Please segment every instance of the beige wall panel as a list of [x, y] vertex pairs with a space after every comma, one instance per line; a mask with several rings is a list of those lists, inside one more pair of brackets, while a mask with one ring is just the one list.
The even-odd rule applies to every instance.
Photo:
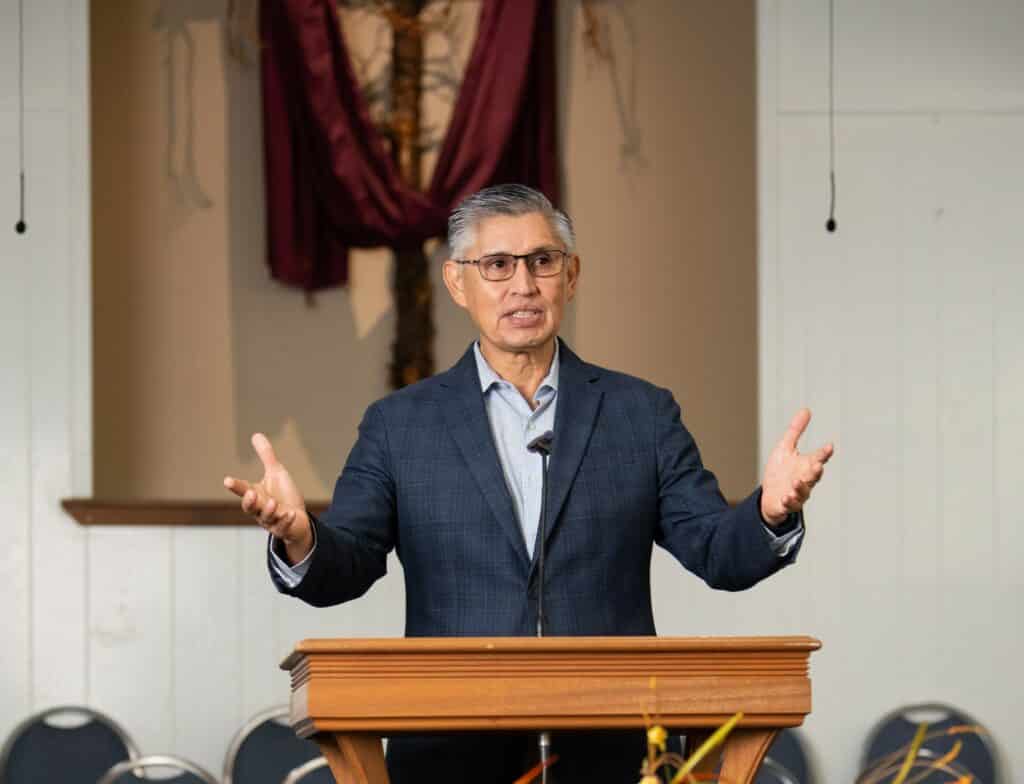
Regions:
[[729, 497], [744, 497], [756, 484], [756, 317], [754, 203], [754, 20], [750, 3], [654, 3], [597, 4], [609, 24], [613, 62], [603, 61], [582, 45], [582, 12], [576, 4], [563, 17], [571, 26], [566, 47], [564, 142], [568, 205], [575, 218], [584, 268], [575, 322], [576, 346], [587, 359], [650, 379], [673, 390], [708, 465], [717, 472]]
[[[142, 3], [129, 11], [98, 3], [94, 9], [94, 102], [118, 108], [113, 117], [97, 114], [94, 145], [96, 210], [96, 494], [103, 497], [222, 498], [221, 477], [226, 473], [253, 477], [259, 468], [248, 439], [257, 430], [268, 433], [309, 498], [328, 498], [366, 405], [387, 392], [386, 371], [394, 324], [389, 288], [390, 258], [386, 251], [354, 252], [349, 288], [318, 293], [311, 308], [302, 293], [271, 281], [265, 264], [259, 72], [224, 53], [219, 15], [193, 8], [152, 28], [153, 9]], [[435, 284], [439, 368], [460, 356], [472, 334]]]
[[[119, 107], [114, 117], [97, 115], [95, 132], [96, 256], [96, 491], [99, 496], [220, 497], [219, 477], [226, 472], [252, 475], [256, 468], [247, 439], [254, 430], [266, 430], [311, 497], [327, 496], [367, 403], [388, 391], [383, 380], [394, 326], [384, 251], [355, 254], [350, 288], [321, 293], [311, 309], [300, 294], [268, 281], [264, 263], [258, 74], [222, 53], [218, 20], [198, 14], [153, 30], [152, 9], [140, 4], [127, 16], [100, 3], [94, 12], [95, 102]], [[585, 356], [674, 387], [713, 467], [718, 468], [730, 493], [746, 492], [754, 483], [753, 146], [753, 55], [739, 61], [719, 57], [712, 41], [726, 35], [753, 42], [749, 4], [686, 15], [674, 4], [661, 4], [655, 14], [627, 6], [606, 9], [622, 66], [585, 62], [578, 9], [562, 14], [569, 20], [565, 133], [568, 201], [576, 217], [586, 262], [579, 328], [567, 330]], [[472, 333], [440, 287], [435, 285], [439, 368], [460, 356]], [[623, 131], [643, 133], [643, 166], [619, 153]], [[634, 113], [623, 128], [614, 96], [623, 89], [633, 90]], [[717, 90], [728, 95], [714, 114], [703, 108]], [[620, 263], [630, 255], [633, 285], [624, 285]], [[684, 35], [690, 62], [677, 62], [678, 37]], [[197, 75], [190, 87], [187, 72], [190, 61]], [[633, 27], [633, 39], [623, 39], [624, 24]], [[196, 157], [190, 174], [188, 144]]]

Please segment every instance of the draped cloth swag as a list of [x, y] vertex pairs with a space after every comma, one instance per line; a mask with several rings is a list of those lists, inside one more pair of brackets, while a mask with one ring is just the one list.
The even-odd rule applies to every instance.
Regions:
[[521, 182], [537, 188], [558, 204], [554, 12], [554, 0], [483, 0], [476, 37], [432, 178], [424, 192], [404, 183], [384, 141], [373, 124], [353, 72], [333, 0], [261, 0], [261, 56], [269, 265], [274, 279], [310, 291], [346, 283], [348, 248], [387, 246], [397, 249], [419, 247], [426, 239], [445, 235], [447, 214], [465, 195], [498, 182]]

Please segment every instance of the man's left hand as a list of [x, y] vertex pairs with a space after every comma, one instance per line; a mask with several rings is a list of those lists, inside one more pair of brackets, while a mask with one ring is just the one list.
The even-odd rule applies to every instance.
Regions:
[[811, 412], [804, 407], [794, 416], [786, 433], [771, 452], [765, 468], [760, 509], [763, 518], [771, 527], [783, 523], [789, 515], [800, 511], [808, 499], [814, 486], [820, 481], [825, 465], [835, 452], [831, 442], [811, 454], [799, 454], [797, 443], [811, 419]]

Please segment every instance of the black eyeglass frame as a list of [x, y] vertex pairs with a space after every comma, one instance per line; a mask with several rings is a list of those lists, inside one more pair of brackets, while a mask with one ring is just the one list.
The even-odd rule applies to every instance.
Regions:
[[[483, 256], [477, 259], [454, 259], [455, 263], [476, 265], [482, 278], [490, 282], [503, 282], [513, 278], [520, 261], [525, 261], [528, 270], [533, 277], [552, 277], [560, 274], [565, 267], [565, 263], [573, 254], [557, 248], [546, 248], [536, 250], [526, 254], [496, 253]], [[512, 259], [511, 271], [506, 277], [496, 278], [488, 278], [484, 273], [482, 263], [496, 258]], [[535, 258], [545, 255], [558, 255], [561, 259], [558, 269], [553, 272], [538, 273]]]

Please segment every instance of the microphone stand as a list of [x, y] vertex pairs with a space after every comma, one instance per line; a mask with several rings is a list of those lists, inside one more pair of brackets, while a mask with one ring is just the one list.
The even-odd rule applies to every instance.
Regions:
[[[536, 632], [538, 638], [544, 637], [544, 573], [547, 519], [547, 492], [548, 466], [553, 436], [550, 430], [528, 443], [527, 450], [541, 455], [542, 466], [541, 505], [538, 536], [538, 606]], [[549, 731], [540, 731], [538, 738], [538, 746], [542, 768], [541, 775], [541, 784], [548, 784], [548, 762], [550, 758], [551, 737]]]

